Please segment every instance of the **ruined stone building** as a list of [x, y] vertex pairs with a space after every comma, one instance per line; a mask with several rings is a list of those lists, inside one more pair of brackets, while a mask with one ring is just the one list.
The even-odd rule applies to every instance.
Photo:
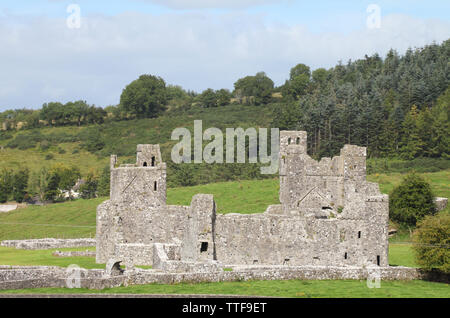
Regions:
[[104, 202], [97, 208], [97, 263], [105, 263], [112, 259], [133, 265], [151, 265], [155, 268], [177, 269], [196, 264], [278, 265], [293, 266], [309, 265], [316, 266], [388, 266], [388, 196], [381, 194], [377, 184], [366, 181], [366, 148], [352, 145], [344, 145], [339, 156], [314, 161], [307, 153], [307, 134], [302, 131], [281, 131], [280, 136], [280, 194], [280, 204], [269, 206], [263, 214], [217, 214], [213, 196], [204, 194], [194, 195], [190, 206], [166, 205], [166, 164], [162, 162], [159, 145], [138, 145], [136, 165], [117, 165], [117, 156], [111, 156], [111, 199]]

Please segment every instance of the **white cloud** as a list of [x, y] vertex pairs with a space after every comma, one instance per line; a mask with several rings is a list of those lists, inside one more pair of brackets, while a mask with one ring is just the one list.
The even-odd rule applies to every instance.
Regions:
[[348, 34], [334, 33], [315, 33], [300, 25], [292, 26], [268, 24], [258, 16], [235, 12], [218, 16], [200, 13], [171, 14], [154, 16], [133, 13], [110, 17], [95, 16], [84, 19], [80, 30], [67, 29], [65, 19], [37, 18], [26, 20], [8, 18], [0, 20], [0, 58], [2, 65], [0, 76], [0, 110], [22, 107], [39, 107], [45, 102], [54, 100], [65, 101], [80, 99], [103, 106], [118, 103], [123, 87], [143, 73], [161, 75], [168, 83], [181, 85], [185, 88], [200, 91], [207, 88], [232, 88], [235, 81], [242, 76], [264, 71], [278, 84], [282, 84], [289, 74], [289, 69], [298, 63], [305, 63], [313, 68], [334, 66], [338, 60], [356, 59], [377, 52], [383, 55], [392, 47], [402, 53], [409, 47], [419, 47], [435, 41], [440, 42], [450, 37], [450, 28], [447, 22], [417, 19], [402, 15], [391, 15], [384, 18], [380, 29], [369, 30], [365, 28]]
[[286, 2], [289, 0], [192, 0], [188, 1], [184, 0], [142, 0], [148, 2], [149, 2], [167, 7], [174, 9], [232, 9], [245, 8], [262, 5], [271, 4], [278, 4], [281, 2]]

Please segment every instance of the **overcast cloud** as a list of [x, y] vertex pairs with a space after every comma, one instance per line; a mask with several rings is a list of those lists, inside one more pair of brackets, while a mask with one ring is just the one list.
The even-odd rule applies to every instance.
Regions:
[[[383, 55], [392, 47], [403, 53], [409, 47], [419, 47], [435, 41], [439, 43], [450, 37], [450, 24], [442, 21], [418, 19], [403, 15], [389, 15], [383, 18], [380, 29], [362, 29], [349, 33], [322, 33], [312, 32], [304, 25], [284, 25], [265, 22], [261, 16], [232, 11], [226, 14], [214, 15], [204, 12], [156, 15], [129, 13], [111, 17], [91, 16], [82, 20], [81, 29], [67, 29], [65, 19], [37, 17], [24, 19], [9, 17], [0, 19], [0, 110], [15, 108], [39, 108], [44, 102], [82, 99], [100, 106], [118, 103], [123, 87], [142, 74], [152, 74], [162, 76], [167, 83], [180, 85], [187, 89], [201, 91], [207, 88], [231, 88], [238, 78], [264, 70], [280, 86], [288, 76], [290, 68], [299, 63], [305, 63], [313, 68], [334, 66], [339, 60], [357, 59], [376, 52]], [[182, 1], [172, 0], [173, 6]], [[205, 2], [198, 0], [198, 5]], [[259, 2], [255, 0], [246, 3]]]

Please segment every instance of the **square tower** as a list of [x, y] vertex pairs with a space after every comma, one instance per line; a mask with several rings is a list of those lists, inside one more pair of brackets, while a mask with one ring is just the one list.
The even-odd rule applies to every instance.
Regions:
[[142, 144], [137, 146], [136, 164], [123, 164], [116, 168], [117, 160], [117, 156], [111, 155], [111, 188], [110, 193], [111, 201], [125, 203], [135, 203], [132, 205], [143, 208], [150, 207], [156, 207], [166, 205], [166, 164], [162, 160], [159, 145]]

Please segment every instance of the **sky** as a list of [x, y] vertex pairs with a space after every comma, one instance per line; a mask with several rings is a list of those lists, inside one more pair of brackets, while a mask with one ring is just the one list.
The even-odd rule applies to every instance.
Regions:
[[335, 1], [327, 0], [303, 1], [289, 0], [146, 0], [0, 0], [0, 110], [24, 108], [40, 108], [45, 102], [83, 100], [101, 107], [119, 104], [121, 91], [141, 74], [159, 75], [169, 84], [200, 92], [208, 88], [218, 89], [225, 88], [232, 90], [236, 79], [263, 71], [279, 86], [289, 77], [290, 68], [299, 63], [304, 63], [313, 69], [334, 67], [339, 61], [345, 62], [376, 53], [384, 56], [392, 47], [402, 54], [409, 48], [421, 47], [434, 42], [439, 44], [450, 38], [450, 0], [432, 0]]

